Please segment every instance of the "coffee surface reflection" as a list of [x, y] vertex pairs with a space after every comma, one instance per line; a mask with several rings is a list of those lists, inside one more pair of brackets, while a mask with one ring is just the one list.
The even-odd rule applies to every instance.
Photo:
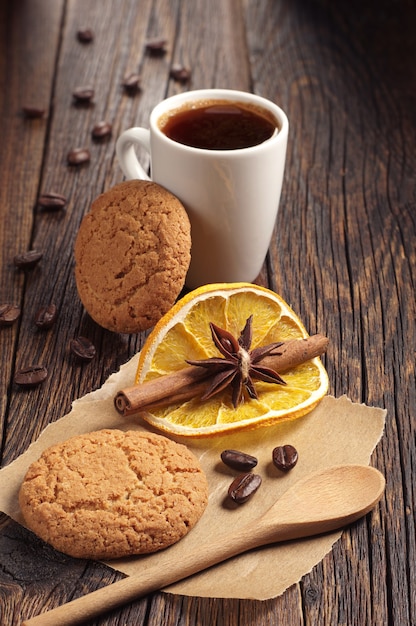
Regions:
[[200, 149], [217, 150], [229, 150], [242, 149], [258, 145], [272, 137], [278, 128], [277, 122], [269, 112], [259, 107], [239, 102], [206, 101], [186, 106], [170, 112], [159, 120], [159, 127], [166, 136], [176, 142]]

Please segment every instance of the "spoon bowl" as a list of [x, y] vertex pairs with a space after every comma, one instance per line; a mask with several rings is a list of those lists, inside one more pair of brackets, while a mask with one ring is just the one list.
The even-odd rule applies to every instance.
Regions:
[[326, 468], [306, 477], [296, 483], [279, 498], [255, 524], [260, 524], [263, 530], [258, 532], [258, 537], [262, 531], [266, 543], [315, 535], [336, 530], [357, 520], [369, 512], [382, 497], [385, 487], [385, 477], [376, 469], [368, 466], [352, 465]]
[[369, 512], [382, 497], [385, 487], [385, 479], [377, 469], [361, 465], [332, 466], [319, 471], [297, 482], [274, 504], [260, 517], [233, 534], [228, 533], [204, 546], [196, 553], [190, 553], [187, 562], [178, 562], [174, 559], [165, 564], [162, 571], [156, 562], [142, 573], [131, 576], [24, 622], [21, 626], [69, 626], [81, 623], [139, 597], [164, 587], [246, 551], [267, 544], [315, 535], [336, 530], [354, 522]]

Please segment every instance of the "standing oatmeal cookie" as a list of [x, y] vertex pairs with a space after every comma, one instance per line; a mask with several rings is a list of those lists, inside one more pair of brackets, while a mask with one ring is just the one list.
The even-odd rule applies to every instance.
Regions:
[[73, 437], [49, 448], [29, 467], [19, 493], [19, 503], [26, 524], [35, 534], [58, 550], [74, 557], [96, 559], [109, 559], [154, 552], [167, 547], [185, 536], [201, 517], [208, 503], [208, 487], [206, 477], [196, 457], [184, 445], [174, 442], [163, 436], [139, 431], [123, 431], [106, 429]]
[[159, 185], [150, 181], [132, 180], [120, 183], [98, 197], [92, 204], [91, 210], [82, 220], [75, 244], [75, 276], [78, 293], [86, 310], [98, 324], [111, 331], [126, 333], [136, 333], [152, 327], [172, 306], [183, 288], [190, 261], [191, 238], [189, 217], [178, 198]]

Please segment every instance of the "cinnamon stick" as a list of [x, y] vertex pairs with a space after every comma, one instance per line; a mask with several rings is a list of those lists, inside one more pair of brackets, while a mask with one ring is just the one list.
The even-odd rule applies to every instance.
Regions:
[[[183, 402], [202, 395], [209, 384], [209, 375], [206, 369], [196, 366], [187, 366], [178, 371], [125, 389], [118, 392], [114, 400], [115, 408], [121, 415], [126, 416], [145, 411], [150, 411], [155, 408], [169, 404]], [[327, 350], [328, 340], [324, 335], [317, 334], [306, 338], [293, 340], [283, 343], [279, 348], [279, 354], [264, 358], [261, 364], [276, 370], [281, 374], [304, 362], [321, 355]]]

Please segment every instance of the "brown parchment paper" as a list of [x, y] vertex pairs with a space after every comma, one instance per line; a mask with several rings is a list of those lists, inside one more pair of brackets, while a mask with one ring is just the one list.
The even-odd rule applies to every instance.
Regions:
[[[337, 464], [369, 464], [371, 454], [383, 433], [386, 410], [353, 403], [345, 396], [337, 399], [327, 396], [309, 415], [294, 421], [250, 432], [194, 441], [177, 439], [191, 448], [198, 457], [207, 475], [210, 491], [209, 504], [202, 518], [187, 536], [167, 550], [143, 557], [135, 557], [108, 562], [108, 566], [130, 575], [156, 562], [163, 569], [165, 558], [175, 556], [176, 560], [186, 562], [187, 554], [203, 550], [204, 543], [221, 533], [236, 534], [241, 526], [258, 516], [276, 501], [282, 493], [296, 481], [316, 470]], [[342, 533], [336, 532], [329, 535], [268, 546], [237, 557], [167, 588], [169, 592], [203, 597], [244, 598], [263, 600], [278, 596], [312, 569], [330, 550]], [[39, 457], [42, 451], [49, 446], [75, 435], [103, 428], [144, 429], [149, 428], [140, 421], [127, 420], [118, 415], [113, 406], [113, 398], [118, 390], [131, 385], [135, 376], [138, 354], [106, 381], [103, 387], [75, 401], [69, 413], [46, 428], [24, 454], [0, 471], [0, 509], [19, 523], [23, 523], [18, 504], [18, 490], [30, 463]], [[228, 448], [241, 449], [260, 459], [255, 471], [263, 476], [263, 484], [250, 501], [236, 508], [226, 504], [226, 492], [235, 472], [225, 467], [219, 459], [220, 452]], [[272, 466], [271, 455], [273, 447], [289, 443], [294, 445], [300, 455], [295, 468], [285, 475]]]

